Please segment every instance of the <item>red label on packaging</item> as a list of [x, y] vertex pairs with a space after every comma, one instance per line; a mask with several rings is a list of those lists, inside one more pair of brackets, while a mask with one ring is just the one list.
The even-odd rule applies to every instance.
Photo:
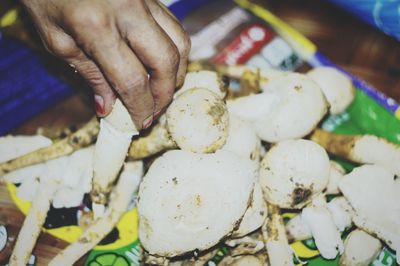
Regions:
[[213, 63], [239, 64], [243, 64], [251, 57], [259, 52], [261, 48], [273, 38], [274, 34], [272, 31], [265, 27], [256, 24], [250, 26], [242, 31], [239, 36], [235, 38], [232, 42], [213, 58]]

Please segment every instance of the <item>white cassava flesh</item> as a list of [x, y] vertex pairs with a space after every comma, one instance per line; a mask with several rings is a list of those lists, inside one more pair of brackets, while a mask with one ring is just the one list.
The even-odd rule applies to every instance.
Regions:
[[336, 226], [340, 232], [342, 232], [346, 229], [350, 228], [352, 225], [352, 221], [354, 214], [354, 210], [346, 199], [346, 198], [342, 196], [332, 199], [327, 205], [327, 207], [331, 214], [333, 219], [333, 221]]
[[329, 153], [360, 164], [375, 164], [380, 165], [400, 176], [400, 145], [392, 143], [382, 138], [372, 135], [341, 135], [328, 132], [317, 128], [313, 133], [311, 137], [312, 140], [318, 143], [326, 149]]
[[275, 79], [271, 79], [267, 84], [265, 88], [265, 93], [271, 93], [280, 94], [280, 101], [272, 113], [267, 116], [262, 117], [255, 125], [256, 130], [259, 136], [264, 140], [270, 142], [275, 142], [288, 139], [300, 138], [310, 133], [316, 126], [323, 117], [327, 111], [327, 105], [326, 100], [319, 86], [304, 75], [293, 73], [279, 76]]
[[330, 113], [335, 115], [340, 113], [344, 111], [352, 102], [355, 96], [355, 89], [350, 78], [343, 73], [336, 69], [332, 67], [316, 67], [308, 72], [307, 75], [319, 85], [328, 101], [330, 106]]
[[177, 145], [170, 135], [166, 127], [166, 117], [164, 113], [158, 120], [158, 123], [151, 127], [148, 132], [138, 138], [134, 139], [131, 144], [128, 154], [129, 159], [137, 160], [142, 159], [166, 150], [173, 149], [177, 149], [178, 147]]
[[207, 89], [215, 93], [222, 99], [225, 97], [227, 90], [227, 85], [222, 76], [217, 73], [217, 72], [205, 70], [197, 71], [187, 73], [185, 79], [184, 83], [180, 89], [174, 94], [174, 98], [178, 97], [187, 90], [194, 88], [202, 88]]
[[240, 118], [253, 124], [257, 123], [265, 116], [271, 114], [279, 103], [280, 99], [279, 95], [271, 93], [260, 93], [246, 96], [231, 100], [227, 100], [227, 106], [230, 114], [232, 114]]
[[[17, 189], [17, 196], [22, 199], [29, 201], [34, 201], [37, 189], [39, 185], [39, 180], [56, 180], [59, 184], [59, 186], [55, 192], [51, 202], [55, 208], [66, 208], [79, 206], [81, 203], [85, 193], [89, 193], [91, 189], [93, 151], [94, 150], [93, 146], [76, 151], [68, 156], [61, 157], [43, 163], [25, 167], [14, 171], [4, 175], [4, 179], [9, 182], [16, 183], [20, 183], [20, 185]], [[65, 169], [62, 171], [59, 169]]]
[[340, 233], [335, 224], [333, 220], [332, 216], [327, 208], [326, 202], [323, 196], [319, 196], [321, 197], [314, 199], [312, 205], [303, 209], [302, 211], [301, 218], [305, 224], [309, 227], [313, 237], [316, 245], [322, 257], [329, 259], [334, 259], [338, 255], [342, 254], [344, 250], [344, 246]]
[[201, 153], [213, 152], [224, 145], [228, 136], [229, 120], [228, 112], [224, 101], [216, 94], [208, 89], [198, 88], [192, 88], [179, 95], [171, 104], [168, 108], [166, 113], [167, 121], [167, 128], [171, 136], [181, 149]]
[[340, 266], [366, 266], [370, 265], [382, 250], [382, 245], [380, 241], [372, 236], [361, 230], [357, 229], [350, 233], [347, 237], [345, 241], [345, 247], [344, 252], [341, 257], [339, 263]]
[[364, 165], [355, 169], [345, 176], [338, 186], [355, 211], [353, 221], [359, 228], [378, 237], [396, 252], [398, 264], [400, 261], [400, 204], [400, 179], [392, 172], [378, 165]]
[[230, 151], [240, 156], [251, 159], [255, 161], [259, 161], [259, 152], [261, 145], [261, 141], [256, 134], [254, 130], [249, 123], [233, 115], [229, 115], [229, 127], [228, 136], [225, 145], [220, 149], [223, 150]]
[[319, 86], [308, 77], [304, 75], [296, 73], [287, 73], [278, 76], [270, 80], [266, 85], [263, 92], [259, 94], [244, 97], [227, 102], [229, 111], [238, 116], [253, 123], [253, 125], [258, 135], [262, 140], [273, 143], [289, 139], [296, 139], [304, 137], [312, 131], [323, 117], [327, 111], [328, 106], [325, 98]]
[[260, 171], [260, 184], [263, 190], [265, 199], [273, 204], [277, 205], [282, 208], [296, 209], [301, 208], [311, 201], [313, 197], [321, 193], [328, 183], [330, 170], [330, 165], [328, 155], [322, 147], [312, 141], [299, 139], [301, 140], [291, 140], [283, 141], [273, 146], [268, 152], [261, 162]]
[[[228, 136], [228, 130], [231, 130], [227, 118], [225, 103], [215, 94], [207, 89], [200, 88], [194, 89], [186, 89], [175, 98], [167, 111], [167, 114], [160, 117], [158, 124], [152, 127], [148, 133], [132, 141], [129, 153], [130, 159], [142, 159], [158, 153], [162, 151], [180, 148], [184, 150], [188, 150], [196, 152], [213, 152], [223, 146]], [[243, 129], [232, 137], [234, 137], [241, 133], [247, 133], [246, 137], [251, 133], [249, 129]], [[251, 138], [238, 143], [244, 143], [241, 147], [252, 141]], [[215, 102], [215, 106], [211, 105]]]
[[89, 251], [103, 239], [115, 226], [122, 216], [127, 210], [132, 198], [133, 194], [137, 189], [143, 173], [143, 164], [140, 160], [135, 162], [130, 162], [126, 163], [117, 183], [112, 192], [111, 191], [109, 206], [104, 214], [101, 218], [97, 219], [88, 227], [86, 229], [76, 242], [73, 243], [68, 246], [55, 257], [52, 260], [49, 264], [49, 266], [67, 266], [72, 265], [81, 257]]
[[311, 238], [312, 236], [311, 230], [303, 220], [301, 214], [299, 214], [290, 219], [285, 226], [286, 232], [289, 242], [300, 241], [306, 240]]
[[33, 201], [32, 205], [25, 219], [22, 227], [20, 231], [15, 245], [11, 256], [9, 262], [9, 266], [18, 266], [27, 264], [31, 255], [31, 253], [40, 234], [41, 228], [44, 223], [47, 216], [47, 213], [50, 208], [52, 198], [56, 190], [59, 185], [55, 180], [42, 180], [37, 191], [35, 201]]
[[27, 136], [21, 135], [14, 136], [8, 135], [9, 136], [0, 137], [0, 164], [7, 161], [29, 153], [34, 151], [51, 145], [52, 141], [49, 139], [40, 135]]
[[[352, 217], [354, 213], [352, 208], [349, 204], [344, 197], [336, 197], [327, 204], [327, 208], [331, 215], [334, 223], [337, 229], [341, 232], [348, 228], [352, 225]], [[286, 231], [290, 242], [295, 241], [300, 241], [309, 239], [312, 237], [312, 233], [309, 227], [306, 222], [302, 218], [301, 214], [290, 219], [286, 225]]]
[[329, 181], [326, 190], [325, 194], [330, 195], [339, 194], [340, 192], [338, 186], [339, 183], [345, 173], [345, 171], [343, 167], [338, 163], [334, 161], [330, 161], [330, 167], [331, 165], [330, 172]]
[[262, 227], [262, 232], [265, 243], [266, 248], [268, 253], [269, 265], [274, 266], [289, 266], [294, 265], [293, 260], [293, 251], [289, 245], [284, 226], [283, 219], [280, 213], [279, 207], [273, 205], [268, 203], [267, 208], [268, 215]]
[[0, 163], [0, 176], [15, 170], [25, 167], [45, 162], [59, 157], [68, 155], [84, 147], [88, 146], [94, 142], [94, 140], [97, 136], [99, 129], [99, 124], [96, 118], [92, 118], [87, 124], [85, 124], [82, 128], [71, 134], [65, 138], [56, 142], [52, 144], [22, 155], [18, 157], [2, 163]]
[[[133, 136], [139, 134], [127, 110], [120, 100], [118, 98], [114, 104], [111, 113], [100, 121], [100, 131], [95, 146], [93, 172], [93, 188], [91, 194], [92, 202], [94, 203], [94, 207], [108, 203], [108, 195], [112, 188], [114, 182], [122, 166], [126, 156]], [[96, 215], [100, 214], [94, 209]]]
[[267, 215], [266, 210], [266, 204], [263, 196], [261, 187], [258, 182], [256, 182], [253, 189], [252, 200], [250, 206], [246, 211], [241, 221], [238, 229], [234, 231], [231, 237], [233, 238], [242, 237], [252, 232], [261, 227]]
[[140, 186], [138, 206], [139, 216], [139, 237], [144, 248], [151, 254], [169, 257], [183, 254], [191, 251], [208, 249], [216, 244], [235, 229], [247, 209], [256, 176], [256, 166], [251, 160], [240, 157], [230, 152], [218, 151], [214, 154], [199, 154], [186, 151], [175, 150], [166, 152], [152, 164]]

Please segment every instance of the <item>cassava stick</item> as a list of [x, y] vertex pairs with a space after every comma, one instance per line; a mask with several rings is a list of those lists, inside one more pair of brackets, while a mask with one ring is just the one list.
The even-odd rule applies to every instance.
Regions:
[[109, 206], [103, 216], [92, 223], [80, 237], [80, 238], [58, 254], [49, 264], [49, 266], [54, 266], [73, 265], [76, 260], [77, 260], [101, 241], [113, 228], [127, 209], [133, 194], [139, 185], [140, 179], [143, 173], [143, 165], [141, 161], [127, 163], [124, 170], [121, 174], [117, 184], [114, 188], [110, 196], [110, 201]]
[[332, 216], [327, 207], [327, 204], [324, 195], [321, 195], [315, 198], [310, 206], [308, 206], [302, 210], [302, 219], [307, 225], [311, 232], [311, 233], [315, 240], [315, 243], [322, 257], [328, 259], [335, 259], [338, 254], [342, 254], [344, 249], [344, 245], [339, 231], [335, 224]]
[[57, 189], [58, 185], [54, 180], [50, 180], [41, 182], [37, 195], [25, 219], [22, 227], [20, 231], [15, 245], [9, 262], [9, 266], [15, 266], [26, 265], [28, 262], [32, 251], [38, 238], [43, 224], [46, 218], [47, 213], [50, 208], [51, 201]]
[[267, 202], [267, 209], [268, 215], [264, 222], [262, 228], [262, 232], [268, 255], [269, 262], [271, 266], [280, 266], [293, 265], [293, 252], [289, 245], [284, 226], [279, 207], [271, 204]]
[[229, 99], [233, 99], [249, 95], [253, 93], [257, 93], [261, 92], [261, 77], [260, 70], [258, 69], [254, 71], [244, 71], [239, 80], [240, 82], [240, 90], [230, 90], [229, 89], [227, 98]]
[[168, 108], [165, 115], [160, 118], [160, 122], [144, 137], [134, 140], [129, 151], [129, 157], [135, 159], [141, 159], [167, 149], [174, 149], [178, 148], [198, 153], [207, 153], [214, 152], [225, 144], [228, 136], [229, 124], [229, 118], [225, 103], [217, 94], [207, 89], [201, 88], [186, 89], [176, 97]]
[[159, 152], [164, 150], [177, 148], [177, 144], [173, 140], [169, 133], [164, 124], [163, 125], [161, 121], [151, 128], [147, 135], [140, 136], [139, 138], [133, 140], [129, 149], [128, 153], [128, 157], [135, 160], [142, 159]]
[[100, 129], [95, 146], [94, 154], [93, 173], [93, 179], [91, 195], [94, 216], [97, 217], [101, 216], [108, 201], [109, 194], [119, 173], [124, 162], [133, 136], [139, 134], [139, 133], [131, 118], [129, 113], [126, 108], [118, 98], [114, 103], [112, 112], [100, 120]]
[[371, 135], [341, 135], [328, 132], [321, 129], [315, 129], [311, 136], [311, 140], [318, 143], [326, 149], [330, 153], [343, 158], [357, 163], [366, 164], [378, 164], [390, 170], [399, 176], [400, 174], [400, 145], [388, 142], [387, 140]]
[[80, 127], [79, 127], [76, 125], [70, 125], [72, 126], [64, 127], [39, 127], [36, 131], [37, 134], [40, 135], [47, 137], [54, 140], [55, 139], [61, 139], [65, 138], [70, 135], [77, 131]]
[[8, 161], [0, 164], [0, 176], [17, 169], [31, 165], [41, 163], [53, 159], [66, 155], [70, 154], [75, 151], [82, 148], [87, 146], [93, 143], [97, 136], [99, 129], [99, 124], [96, 118], [92, 118], [87, 124], [80, 129], [74, 133], [63, 139], [49, 146]]

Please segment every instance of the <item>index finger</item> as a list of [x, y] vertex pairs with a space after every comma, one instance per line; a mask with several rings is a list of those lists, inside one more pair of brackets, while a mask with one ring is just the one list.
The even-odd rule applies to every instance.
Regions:
[[133, 22], [131, 14], [135, 11], [132, 9], [126, 9], [124, 14], [121, 14], [118, 19], [118, 25], [122, 35], [131, 48], [149, 72], [150, 76], [150, 89], [154, 99], [155, 109], [156, 114], [169, 104], [171, 100], [176, 87], [176, 75], [178, 70], [180, 57], [179, 52], [175, 44], [162, 28], [157, 23], [151, 15], [147, 7], [143, 5], [143, 12], [135, 12], [139, 13]]

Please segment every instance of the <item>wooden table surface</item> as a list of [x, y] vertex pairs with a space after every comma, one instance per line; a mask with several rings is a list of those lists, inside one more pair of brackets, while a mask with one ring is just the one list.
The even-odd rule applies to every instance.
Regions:
[[[400, 98], [400, 45], [397, 41], [355, 18], [338, 8], [324, 1], [305, 0], [301, 1], [295, 0], [270, 0], [262, 2], [269, 7], [269, 9], [311, 40], [316, 44], [320, 51], [337, 64], [368, 82], [386, 94], [399, 102]], [[82, 95], [77, 95], [67, 99], [44, 113], [28, 121], [12, 133], [33, 134], [39, 126], [63, 126], [85, 122], [94, 114], [91, 99]], [[7, 192], [4, 186], [0, 184], [0, 215], [9, 225], [9, 230], [15, 233], [19, 230], [24, 218], [7, 196]], [[65, 246], [63, 242], [43, 233], [33, 253], [38, 257], [37, 265], [47, 265], [48, 261], [61, 249]]]

